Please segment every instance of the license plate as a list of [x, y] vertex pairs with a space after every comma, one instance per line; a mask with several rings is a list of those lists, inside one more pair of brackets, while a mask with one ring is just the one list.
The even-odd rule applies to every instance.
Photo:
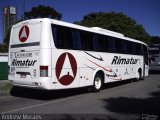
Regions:
[[20, 77], [21, 78], [26, 78], [26, 75], [25, 74], [21, 74]]

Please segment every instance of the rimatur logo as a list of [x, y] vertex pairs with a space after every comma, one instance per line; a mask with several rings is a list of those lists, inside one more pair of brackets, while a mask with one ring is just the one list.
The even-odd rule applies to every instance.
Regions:
[[56, 68], [55, 73], [56, 71], [56, 76], [59, 82], [63, 85], [70, 85], [74, 80], [76, 76], [77, 72], [77, 65], [76, 61], [74, 57], [71, 53], [66, 52], [62, 54], [61, 54], [58, 59], [56, 64]]
[[25, 25], [25, 26], [22, 27], [19, 32], [19, 40], [22, 42], [24, 42], [28, 39], [29, 35], [29, 31], [30, 33], [29, 28], [29, 27]]

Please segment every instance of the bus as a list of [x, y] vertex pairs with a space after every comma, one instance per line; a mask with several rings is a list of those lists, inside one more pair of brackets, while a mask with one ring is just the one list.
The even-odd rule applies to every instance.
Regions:
[[148, 74], [149, 67], [148, 66], [148, 58], [147, 45], [143, 42], [126, 37], [123, 34], [107, 30], [97, 27], [86, 27], [69, 23], [52, 19], [45, 18], [41, 19], [34, 19], [23, 21], [12, 26], [11, 32], [9, 50], [9, 60], [8, 64], [9, 68], [9, 74], [8, 78], [12, 81], [13, 86], [17, 86], [33, 88], [49, 90], [54, 90], [74, 88], [84, 87], [90, 86], [93, 91], [100, 91], [103, 85], [103, 84], [111, 82], [120, 81], [134, 78], [135, 80], [144, 79]]
[[150, 44], [148, 45], [149, 59], [149, 70], [152, 71], [159, 71], [160, 69], [160, 44]]

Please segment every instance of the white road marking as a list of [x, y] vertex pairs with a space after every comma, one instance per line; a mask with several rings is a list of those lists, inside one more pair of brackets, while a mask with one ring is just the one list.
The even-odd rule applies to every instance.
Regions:
[[77, 97], [67, 98], [69, 99], [65, 98], [67, 99], [63, 99], [55, 101], [48, 102], [34, 105], [22, 108], [15, 109], [3, 112], [0, 113], [1, 114], [5, 114], [14, 112], [18, 111], [32, 108], [41, 106], [45, 105], [52, 104], [59, 102], [65, 101], [77, 98], [81, 97], [79, 96], [75, 96]]

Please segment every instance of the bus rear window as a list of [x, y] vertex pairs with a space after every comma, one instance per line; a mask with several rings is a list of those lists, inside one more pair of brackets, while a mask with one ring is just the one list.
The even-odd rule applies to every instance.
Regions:
[[41, 35], [41, 23], [35, 23], [29, 24], [30, 23], [23, 25], [19, 25], [12, 27], [12, 33], [10, 38], [10, 42], [11, 48], [27, 47], [32, 46], [38, 46], [40, 45]]

